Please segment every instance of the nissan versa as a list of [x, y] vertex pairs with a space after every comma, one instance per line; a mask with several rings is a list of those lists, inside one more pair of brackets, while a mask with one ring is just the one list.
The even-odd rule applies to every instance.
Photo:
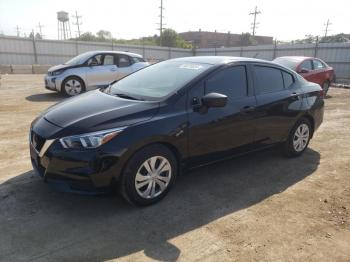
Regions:
[[30, 151], [33, 167], [44, 180], [59, 190], [84, 193], [97, 193], [104, 192], [112, 188], [118, 188], [126, 200], [136, 205], [148, 205], [157, 202], [166, 195], [181, 170], [205, 164], [235, 155], [278, 144], [282, 144], [285, 154], [289, 156], [299, 156], [305, 151], [312, 136], [323, 120], [324, 107], [323, 92], [319, 85], [309, 82], [293, 71], [274, 63], [255, 59], [227, 57], [189, 57], [164, 61], [145, 68], [125, 77], [106, 88], [92, 91], [66, 100], [53, 106], [33, 121], [30, 130]]

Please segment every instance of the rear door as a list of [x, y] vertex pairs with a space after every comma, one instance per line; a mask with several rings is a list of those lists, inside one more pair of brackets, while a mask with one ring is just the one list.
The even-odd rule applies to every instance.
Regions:
[[114, 81], [116, 76], [117, 68], [115, 61], [115, 57], [114, 54], [98, 54], [88, 60], [88, 65], [89, 65], [92, 59], [96, 59], [98, 62], [98, 64], [93, 66], [88, 66], [87, 70], [86, 71], [86, 76], [88, 81], [88, 86], [93, 87], [101, 87], [109, 85], [110, 83]]
[[[245, 145], [252, 143], [254, 139], [255, 129], [253, 110], [256, 104], [254, 95], [249, 91], [250, 83], [246, 65], [236, 65], [225, 68], [213, 73], [195, 86], [188, 92], [189, 140], [189, 153], [192, 158], [192, 164], [198, 164], [207, 158], [199, 158], [199, 156], [206, 155], [212, 159], [221, 157], [230, 150], [234, 148], [238, 149]], [[202, 113], [199, 109], [201, 104], [201, 98], [206, 94], [213, 92], [223, 94], [228, 97], [227, 106], [220, 108], [210, 108]]]
[[256, 95], [257, 107], [256, 106], [257, 127], [255, 141], [263, 146], [284, 140], [289, 131], [299, 114], [302, 102], [302, 91], [291, 73], [280, 68], [267, 65], [262, 65], [256, 64], [253, 66], [254, 70], [254, 87]]
[[322, 87], [323, 83], [328, 79], [331, 77], [327, 74], [327, 72], [326, 67], [321, 61], [317, 59], [313, 59], [312, 61], [313, 65], [313, 69], [314, 79], [316, 81], [312, 81], [318, 84]]

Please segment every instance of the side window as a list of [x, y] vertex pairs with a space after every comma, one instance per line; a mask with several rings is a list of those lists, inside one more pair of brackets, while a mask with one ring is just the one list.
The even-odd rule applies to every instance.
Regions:
[[145, 62], [145, 60], [141, 58], [137, 57], [132, 57], [133, 62], [136, 63], [141, 62]]
[[260, 94], [275, 92], [280, 91], [284, 89], [284, 84], [282, 76], [281, 70], [275, 68], [262, 66], [254, 66], [254, 73], [255, 71], [254, 82], [255, 88], [257, 93]]
[[102, 65], [102, 59], [103, 55], [99, 54], [100, 55], [96, 55], [92, 57], [88, 60], [88, 65], [93, 65], [95, 66]]
[[118, 55], [118, 64], [117, 62], [118, 67], [127, 67], [131, 65], [129, 58], [127, 55], [123, 55], [122, 54]]
[[321, 61], [314, 59], [313, 62], [313, 66], [314, 70], [323, 69], [324, 67], [323, 63]]
[[301, 64], [300, 69], [306, 69], [310, 71], [313, 70], [311, 62], [311, 60], [307, 60], [305, 61]]
[[292, 75], [284, 71], [282, 71], [283, 78], [284, 82], [284, 86], [285, 88], [289, 88], [294, 82], [294, 79]]
[[246, 70], [245, 66], [235, 66], [228, 68], [224, 69], [218, 72], [207, 80], [205, 85], [206, 93], [216, 92], [227, 95], [227, 96], [237, 98], [247, 96], [247, 81]]
[[112, 55], [106, 55], [105, 54], [104, 59], [103, 65], [114, 65], [114, 56]]

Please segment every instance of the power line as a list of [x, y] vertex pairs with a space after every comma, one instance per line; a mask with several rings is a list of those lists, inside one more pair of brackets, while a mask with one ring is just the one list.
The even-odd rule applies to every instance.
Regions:
[[78, 31], [78, 37], [80, 37], [81, 33], [80, 29], [80, 25], [83, 25], [81, 24], [83, 23], [78, 20], [82, 18], [82, 16], [79, 16], [77, 12], [78, 11], [75, 11], [75, 15], [71, 16], [76, 19], [76, 20], [75, 24], [73, 21], [73, 25], [76, 25], [78, 30], [77, 33]]
[[324, 37], [327, 37], [327, 35], [330, 30], [329, 31], [329, 26], [333, 24], [329, 22], [331, 21], [328, 19], [325, 25], [326, 27], [324, 31], [325, 31], [325, 33]]
[[257, 6], [256, 5], [254, 12], [249, 13], [249, 15], [254, 15], [254, 20], [252, 24], [252, 35], [255, 36], [255, 34], [257, 26], [259, 23], [256, 22], [256, 19], [257, 15], [261, 14], [261, 12], [257, 10]]

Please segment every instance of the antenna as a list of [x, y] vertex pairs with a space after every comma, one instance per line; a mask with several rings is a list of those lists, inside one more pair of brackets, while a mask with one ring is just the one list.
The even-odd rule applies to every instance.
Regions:
[[76, 25], [77, 27], [77, 31], [78, 29], [77, 34], [78, 32], [78, 37], [80, 37], [81, 33], [80, 29], [80, 25], [83, 25], [81, 24], [83, 23], [78, 20], [82, 18], [82, 16], [79, 16], [77, 12], [78, 11], [75, 11], [75, 15], [74, 15], [71, 17], [76, 19], [76, 20], [75, 24], [73, 21], [73, 25]]
[[252, 24], [252, 35], [255, 36], [255, 33], [257, 26], [259, 23], [256, 22], [256, 19], [257, 15], [261, 14], [261, 12], [257, 10], [257, 6], [256, 5], [254, 12], [249, 13], [249, 15], [254, 15], [254, 20]]
[[329, 31], [329, 26], [333, 24], [329, 22], [331, 21], [328, 19], [325, 25], [326, 27], [324, 31], [325, 31], [325, 33], [324, 37], [327, 37], [327, 35], [330, 30]]

